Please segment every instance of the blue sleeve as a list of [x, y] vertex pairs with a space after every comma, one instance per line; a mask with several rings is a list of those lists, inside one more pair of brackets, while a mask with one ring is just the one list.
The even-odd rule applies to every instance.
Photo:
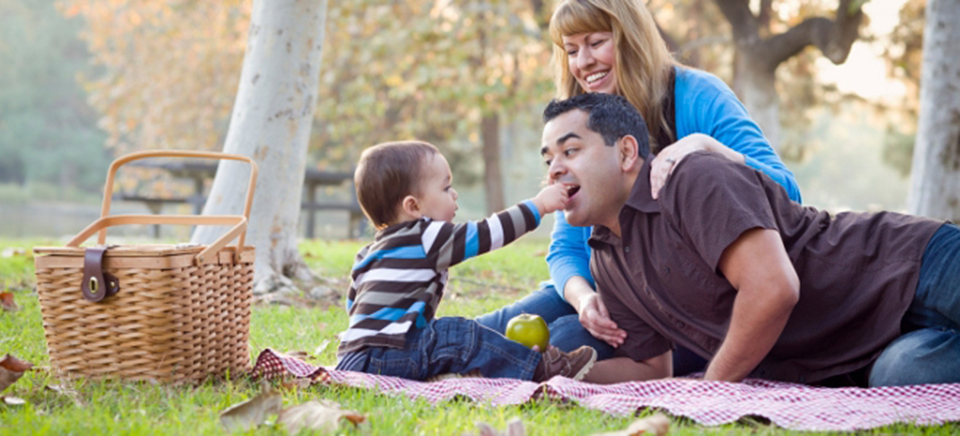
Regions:
[[702, 133], [712, 137], [724, 145], [745, 156], [745, 161], [747, 165], [766, 174], [783, 187], [791, 199], [801, 203], [801, 194], [793, 174], [784, 164], [764, 136], [760, 128], [750, 117], [746, 109], [727, 85], [717, 77], [705, 72], [689, 69], [679, 69], [675, 88], [677, 137], [681, 138], [694, 133]]
[[555, 224], [551, 237], [551, 242], [546, 260], [556, 290], [563, 299], [565, 285], [570, 278], [577, 276], [585, 278], [591, 286], [596, 287], [589, 268], [590, 249], [587, 243], [592, 227], [578, 227], [570, 225], [565, 219], [563, 211], [557, 211], [555, 215]]

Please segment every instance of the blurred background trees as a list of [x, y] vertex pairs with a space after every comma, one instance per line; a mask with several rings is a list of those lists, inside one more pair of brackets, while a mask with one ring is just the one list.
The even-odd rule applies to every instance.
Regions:
[[[307, 164], [315, 168], [350, 171], [362, 148], [382, 141], [416, 137], [437, 144], [450, 159], [458, 184], [468, 192], [460, 202], [480, 214], [532, 194], [543, 171], [536, 152], [539, 140], [539, 110], [553, 94], [550, 45], [545, 29], [553, 6], [550, 0], [344, 0], [328, 4], [323, 59]], [[3, 9], [0, 46], [2, 65], [34, 65], [0, 71], [0, 178], [2, 182], [71, 179], [102, 179], [102, 171], [83, 162], [104, 162], [106, 155], [147, 148], [222, 149], [237, 88], [252, 7], [250, 0], [207, 2], [191, 0], [0, 0]], [[663, 34], [682, 62], [715, 73], [732, 85], [769, 134], [779, 128], [778, 150], [800, 179], [806, 203], [829, 208], [904, 208], [919, 108], [919, 85], [925, 1], [799, 0], [648, 0]], [[825, 79], [829, 62], [853, 62], [856, 45], [882, 51], [889, 73], [904, 93], [877, 91], [883, 98], [852, 93]], [[899, 8], [899, 24], [880, 35], [871, 30], [871, 10]], [[775, 51], [770, 46], [789, 40], [791, 49]], [[763, 79], [745, 67], [762, 66]], [[35, 128], [51, 122], [63, 129]]]
[[87, 103], [87, 94], [78, 78], [95, 73], [86, 44], [79, 36], [84, 24], [81, 19], [68, 19], [58, 12], [51, 1], [0, 0], [0, 62], [0, 182], [23, 186], [31, 182], [42, 182], [50, 184], [65, 192], [84, 190], [95, 192], [101, 187], [109, 156], [103, 145], [105, 136], [96, 125], [100, 114]]

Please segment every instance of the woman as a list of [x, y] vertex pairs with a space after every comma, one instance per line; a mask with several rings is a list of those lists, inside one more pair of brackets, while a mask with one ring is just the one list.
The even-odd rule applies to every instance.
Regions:
[[[781, 161], [731, 90], [718, 78], [708, 73], [683, 67], [673, 59], [642, 0], [564, 0], [558, 6], [550, 22], [550, 32], [554, 45], [557, 97], [562, 99], [585, 92], [616, 93], [625, 97], [640, 111], [648, 125], [652, 149], [657, 155], [650, 170], [654, 199], [675, 165], [691, 152], [709, 150], [762, 171], [782, 185], [793, 200], [800, 202], [800, 193], [792, 174]], [[614, 348], [622, 344], [626, 334], [610, 319], [606, 309], [594, 290], [594, 282], [589, 270], [590, 247], [586, 244], [592, 228], [570, 226], [562, 213], [558, 212], [547, 259], [552, 281], [543, 283], [538, 291], [508, 307], [477, 318], [480, 323], [503, 333], [510, 318], [520, 313], [537, 313], [549, 323], [552, 345], [566, 351], [585, 345], [596, 347], [599, 359], [613, 357]], [[680, 375], [702, 370], [706, 361], [681, 347], [674, 352], [674, 375]]]

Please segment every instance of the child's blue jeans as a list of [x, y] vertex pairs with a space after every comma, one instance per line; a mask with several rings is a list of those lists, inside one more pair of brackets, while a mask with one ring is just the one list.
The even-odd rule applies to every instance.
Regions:
[[415, 380], [423, 380], [437, 375], [451, 373], [463, 374], [477, 369], [486, 378], [510, 378], [531, 380], [542, 355], [472, 320], [458, 317], [441, 317], [428, 322], [426, 327], [421, 329], [413, 328], [407, 335], [407, 343], [405, 348], [372, 347], [346, 354], [339, 359], [337, 369], [400, 377]]

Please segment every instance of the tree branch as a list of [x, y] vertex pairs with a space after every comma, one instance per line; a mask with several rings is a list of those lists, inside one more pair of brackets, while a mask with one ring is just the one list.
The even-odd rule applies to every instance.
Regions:
[[859, 28], [863, 17], [863, 13], [861, 8], [862, 2], [858, 0], [842, 0], [838, 7], [835, 21], [822, 17], [809, 18], [784, 33], [775, 36], [763, 41], [756, 54], [769, 66], [774, 67], [789, 58], [796, 54], [808, 45], [816, 45], [826, 57], [835, 64], [840, 64], [844, 62], [849, 54], [852, 44], [859, 36]]
[[772, 13], [772, 0], [761, 0], [760, 5], [760, 9], [757, 21], [758, 21], [759, 28], [768, 33], [770, 29], [770, 24]]
[[717, 5], [731, 26], [735, 43], [739, 47], [747, 47], [760, 42], [758, 30], [758, 24], [757, 19], [752, 13], [749, 8], [748, 0], [714, 0]]

